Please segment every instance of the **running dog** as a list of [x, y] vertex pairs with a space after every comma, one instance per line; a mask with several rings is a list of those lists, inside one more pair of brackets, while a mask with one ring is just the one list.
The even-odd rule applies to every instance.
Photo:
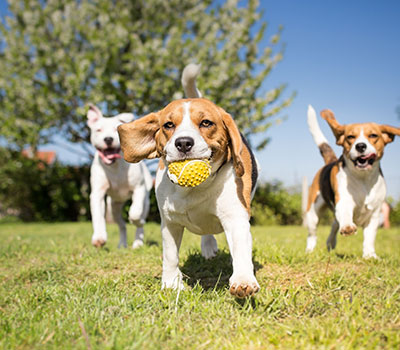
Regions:
[[144, 232], [143, 228], [149, 209], [149, 193], [152, 187], [152, 178], [146, 166], [143, 162], [136, 164], [129, 164], [122, 159], [117, 127], [124, 123], [131, 122], [134, 118], [133, 114], [123, 113], [106, 119], [95, 105], [90, 105], [87, 115], [87, 123], [91, 132], [91, 143], [96, 149], [91, 169], [90, 181], [91, 185], [90, 204], [93, 228], [92, 243], [95, 247], [101, 247], [107, 242], [107, 236], [105, 214], [105, 195], [109, 196], [111, 200], [112, 215], [119, 227], [120, 235], [119, 247], [127, 247], [127, 239], [126, 224], [122, 217], [122, 208], [126, 201], [131, 198], [132, 204], [129, 210], [129, 219], [137, 228], [132, 248], [137, 248], [143, 245]]
[[[137, 162], [146, 158], [160, 158], [156, 179], [156, 195], [162, 221], [161, 228], [163, 244], [163, 261], [162, 286], [166, 288], [183, 289], [182, 276], [178, 266], [180, 245], [185, 227], [195, 234], [202, 235], [202, 253], [207, 259], [216, 255], [217, 243], [213, 235], [225, 231], [233, 263], [233, 274], [230, 278], [230, 294], [240, 298], [254, 295], [260, 288], [255, 276], [252, 258], [252, 237], [250, 231], [250, 202], [256, 183], [258, 172], [257, 163], [246, 141], [240, 133], [232, 117], [224, 110], [208, 100], [201, 98], [195, 84], [195, 77], [199, 69], [194, 66], [184, 71], [182, 81], [187, 96], [192, 98], [173, 101], [160, 111], [148, 115], [130, 123], [124, 124], [118, 127], [124, 157], [127, 162]], [[196, 187], [182, 187], [170, 181], [167, 170], [169, 163], [186, 159], [209, 159], [211, 166], [211, 175], [202, 183]]]
[[338, 145], [343, 147], [343, 152], [338, 160], [319, 127], [315, 111], [310, 105], [308, 111], [308, 123], [310, 131], [325, 161], [325, 166], [318, 171], [310, 188], [306, 216], [308, 235], [306, 252], [311, 252], [315, 248], [317, 239], [316, 232], [320, 214], [327, 207], [334, 211], [335, 217], [327, 243], [328, 250], [335, 249], [337, 231], [346, 236], [356, 234], [358, 225], [362, 227], [364, 236], [363, 253], [363, 258], [378, 258], [375, 252], [374, 244], [380, 220], [381, 209], [386, 195], [386, 186], [380, 165], [380, 161], [383, 155], [385, 146], [394, 140], [395, 135], [400, 135], [400, 128], [372, 123], [366, 123], [343, 125], [338, 123], [332, 111], [324, 109], [321, 113], [322, 118], [326, 120], [332, 130]]

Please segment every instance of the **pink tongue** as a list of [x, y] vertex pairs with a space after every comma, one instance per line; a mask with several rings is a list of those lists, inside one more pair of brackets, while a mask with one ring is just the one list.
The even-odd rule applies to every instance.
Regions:
[[106, 158], [109, 159], [113, 159], [122, 158], [120, 154], [118, 153], [112, 153], [114, 154], [110, 154], [106, 155]]
[[99, 150], [99, 154], [101, 158], [105, 164], [111, 164], [114, 159], [122, 158], [119, 152], [111, 152], [107, 151], [107, 150], [103, 152]]
[[372, 153], [366, 156], [361, 157], [362, 159], [367, 160], [371, 159], [372, 158], [376, 158], [376, 154], [374, 153]]

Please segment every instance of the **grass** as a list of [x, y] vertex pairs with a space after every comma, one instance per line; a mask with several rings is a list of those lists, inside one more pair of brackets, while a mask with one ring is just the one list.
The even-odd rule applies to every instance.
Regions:
[[[321, 227], [318, 248], [311, 256], [304, 253], [306, 232], [302, 227], [256, 227], [252, 228], [254, 244], [254, 259], [257, 277], [262, 289], [255, 298], [242, 301], [230, 297], [227, 284], [231, 271], [230, 259], [223, 234], [217, 237], [221, 250], [217, 257], [209, 262], [200, 257], [200, 237], [185, 233], [181, 251], [181, 267], [186, 277], [187, 289], [179, 293], [160, 290], [161, 262], [162, 248], [158, 224], [146, 225], [146, 244], [141, 250], [117, 249], [118, 237], [116, 225], [109, 225], [110, 240], [106, 249], [98, 250], [90, 246], [91, 223], [29, 224], [12, 223], [0, 225], [0, 349], [261, 349], [400, 349], [400, 229], [379, 230], [376, 247], [382, 260], [362, 260], [362, 235], [338, 238], [338, 249], [333, 253], [326, 252], [324, 245], [328, 232], [328, 227]], [[130, 227], [131, 241], [134, 232]]]

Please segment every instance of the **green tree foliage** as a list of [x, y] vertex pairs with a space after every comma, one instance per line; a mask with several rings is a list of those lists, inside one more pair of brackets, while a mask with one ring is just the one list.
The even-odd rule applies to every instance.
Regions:
[[[0, 26], [0, 134], [18, 150], [29, 144], [34, 150], [38, 145], [47, 143], [55, 133], [63, 134], [70, 141], [88, 141], [88, 130], [85, 123], [86, 106], [88, 102], [98, 104], [108, 114], [125, 111], [132, 111], [139, 115], [162, 108], [181, 91], [180, 74], [185, 65], [192, 61], [202, 64], [202, 73], [198, 84], [204, 95], [214, 101], [234, 116], [244, 134], [248, 136], [263, 132], [275, 121], [279, 120], [277, 114], [291, 102], [293, 96], [284, 97], [285, 84], [267, 91], [261, 86], [269, 73], [283, 57], [283, 47], [280, 43], [281, 28], [271, 36], [268, 44], [261, 47], [266, 31], [266, 23], [262, 21], [257, 0], [247, 0], [244, 5], [238, 0], [217, 1], [207, 0], [117, 0], [43, 0], [8, 0], [10, 14]], [[264, 134], [257, 138], [259, 149], [266, 145], [268, 137]]]

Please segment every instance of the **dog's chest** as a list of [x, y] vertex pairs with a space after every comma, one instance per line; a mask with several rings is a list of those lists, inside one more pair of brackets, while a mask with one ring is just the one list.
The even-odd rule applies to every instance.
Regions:
[[183, 188], [170, 182], [164, 170], [157, 173], [156, 190], [157, 200], [159, 209], [162, 214], [163, 219], [183, 226], [192, 232], [198, 234], [215, 234], [223, 231], [218, 214], [218, 200], [223, 186], [219, 182], [211, 178], [206, 181], [212, 180], [212, 182], [206, 182], [199, 187], [193, 188]]
[[200, 194], [193, 196], [188, 196], [184, 197], [172, 194], [166, 198], [160, 203], [165, 219], [179, 224], [184, 226], [192, 232], [198, 234], [215, 234], [223, 231], [219, 218], [215, 215], [216, 209], [216, 201], [213, 197], [206, 194]]
[[106, 176], [106, 180], [109, 186], [107, 192], [115, 201], [125, 201], [131, 196], [134, 185], [134, 177], [130, 173], [128, 167], [120, 161], [123, 164], [118, 164], [118, 167], [111, 168], [111, 167], [106, 168], [105, 172]]
[[373, 213], [380, 209], [385, 198], [386, 194], [386, 187], [384, 179], [380, 174], [373, 178], [373, 177], [362, 179], [357, 179], [351, 176], [349, 176], [342, 171], [338, 175], [338, 181], [340, 198], [352, 202], [354, 207], [353, 216], [354, 222], [358, 225], [365, 226], [369, 221]]
[[108, 178], [110, 186], [108, 190], [107, 189], [107, 194], [111, 196], [114, 200], [119, 201], [124, 201], [129, 198], [132, 192], [128, 181], [123, 181], [113, 178]]

